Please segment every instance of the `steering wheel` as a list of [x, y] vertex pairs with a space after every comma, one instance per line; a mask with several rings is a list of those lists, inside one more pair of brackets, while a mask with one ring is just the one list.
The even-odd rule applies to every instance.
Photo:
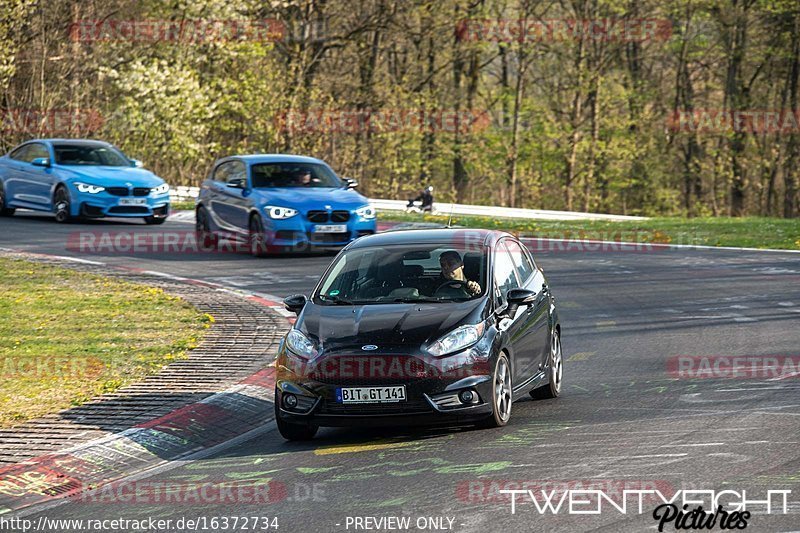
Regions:
[[436, 290], [434, 291], [434, 295], [444, 288], [451, 288], [455, 289], [462, 288], [467, 292], [467, 281], [457, 280], [448, 280], [438, 286]]

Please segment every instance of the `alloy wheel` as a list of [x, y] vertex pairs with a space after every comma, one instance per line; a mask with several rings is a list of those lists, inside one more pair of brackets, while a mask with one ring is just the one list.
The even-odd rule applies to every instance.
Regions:
[[263, 257], [266, 253], [266, 246], [260, 220], [257, 215], [251, 218], [249, 224], [249, 243], [251, 254], [257, 257]]
[[511, 374], [509, 365], [505, 356], [501, 356], [498, 360], [497, 367], [494, 378], [494, 383], [495, 405], [498, 417], [502, 422], [506, 422], [510, 418], [512, 401]]
[[551, 347], [550, 378], [554, 389], [557, 395], [560, 392], [562, 383], [563, 372], [562, 353], [559, 333], [554, 329], [552, 334]]
[[55, 218], [57, 222], [63, 223], [68, 221], [70, 217], [70, 204], [68, 195], [66, 191], [62, 186], [56, 191], [54, 204], [55, 212]]

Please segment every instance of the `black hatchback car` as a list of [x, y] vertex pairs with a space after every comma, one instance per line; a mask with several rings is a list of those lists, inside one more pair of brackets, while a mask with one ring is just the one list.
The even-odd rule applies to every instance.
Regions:
[[391, 232], [360, 238], [343, 249], [326, 270], [310, 297], [295, 295], [284, 299], [285, 307], [299, 316], [281, 343], [276, 363], [275, 416], [280, 433], [288, 440], [312, 439], [319, 426], [450, 424], [475, 423], [493, 428], [508, 423], [513, 402], [528, 392], [535, 398], [554, 398], [560, 394], [562, 378], [561, 330], [553, 297], [544, 276], [523, 244], [507, 233], [482, 230], [438, 229]]

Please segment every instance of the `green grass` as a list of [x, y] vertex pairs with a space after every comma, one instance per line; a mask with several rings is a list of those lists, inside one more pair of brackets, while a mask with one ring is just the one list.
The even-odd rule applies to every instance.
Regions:
[[[498, 229], [530, 237], [603, 240], [619, 241], [763, 248], [799, 250], [800, 246], [800, 219], [760, 218], [756, 217], [742, 218], [719, 217], [715, 218], [652, 218], [647, 220], [615, 222], [603, 221], [555, 221], [482, 217], [478, 216], [453, 216], [452, 224], [472, 228]], [[379, 213], [379, 221], [384, 222], [433, 222], [447, 224], [448, 216], [426, 215], [384, 211]]]
[[29, 419], [83, 403], [95, 395], [112, 391], [160, 370], [164, 365], [186, 356], [186, 352], [196, 346], [205, 329], [213, 322], [213, 318], [196, 310], [187, 303], [156, 288], [150, 288], [107, 277], [20, 260], [0, 258], [0, 427], [9, 427]]
[[170, 204], [170, 209], [174, 211], [191, 210], [193, 211], [195, 207], [195, 201], [179, 201]]

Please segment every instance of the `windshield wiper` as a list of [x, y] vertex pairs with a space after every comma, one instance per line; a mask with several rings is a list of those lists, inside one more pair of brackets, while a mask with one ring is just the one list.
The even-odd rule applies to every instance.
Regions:
[[393, 302], [410, 303], [438, 303], [443, 300], [431, 298], [396, 298], [392, 300]]

